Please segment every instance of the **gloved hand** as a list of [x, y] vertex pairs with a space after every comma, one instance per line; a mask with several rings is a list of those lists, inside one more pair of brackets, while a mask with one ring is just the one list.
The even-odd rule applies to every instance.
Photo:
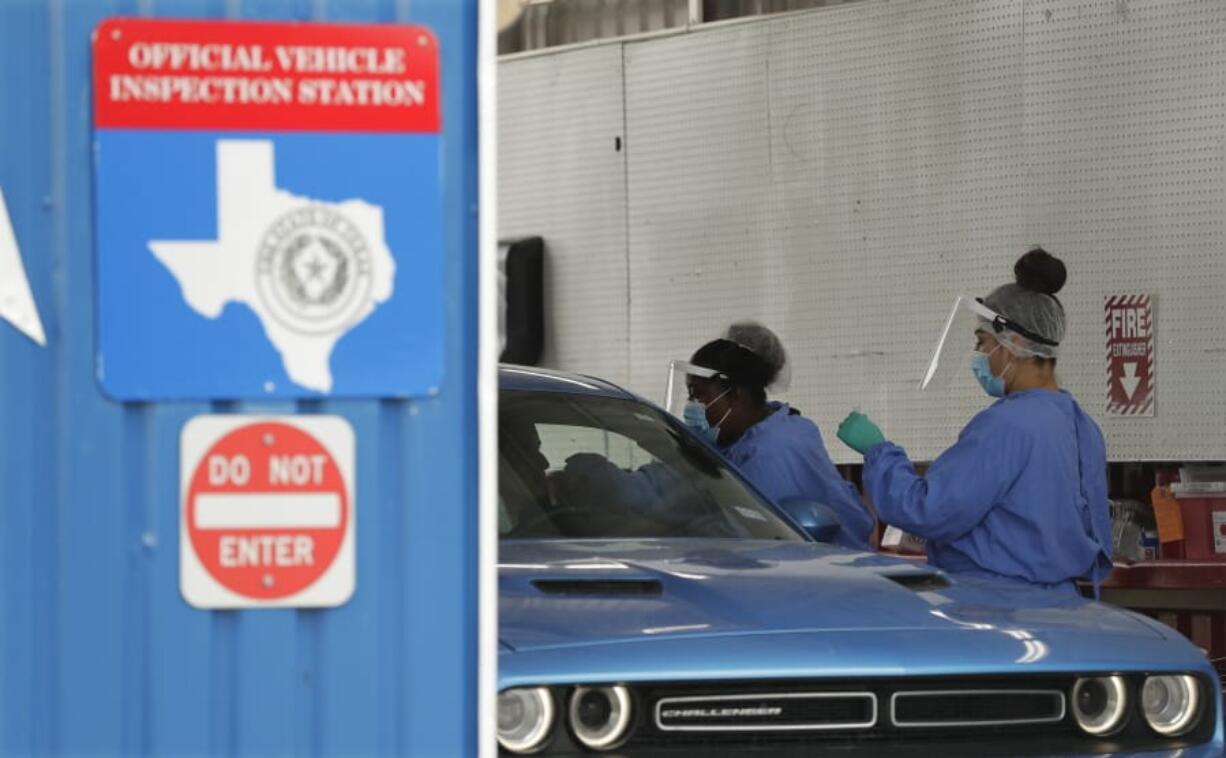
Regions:
[[840, 425], [837, 432], [838, 438], [851, 448], [862, 454], [866, 454], [875, 446], [885, 441], [884, 436], [878, 426], [862, 413], [852, 411]]

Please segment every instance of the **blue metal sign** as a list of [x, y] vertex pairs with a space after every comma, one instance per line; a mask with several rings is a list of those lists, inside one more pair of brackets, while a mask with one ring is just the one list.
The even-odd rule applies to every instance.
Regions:
[[101, 25], [94, 42], [95, 150], [99, 330], [97, 372], [104, 391], [119, 399], [426, 395], [438, 391], [442, 362], [442, 214], [436, 49], [433, 37], [420, 27], [225, 23], [118, 19]]

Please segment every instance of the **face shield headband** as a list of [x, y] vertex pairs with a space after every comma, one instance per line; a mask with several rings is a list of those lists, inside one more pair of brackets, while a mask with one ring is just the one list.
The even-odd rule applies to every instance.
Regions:
[[1037, 344], [1051, 348], [1057, 348], [1060, 343], [1041, 336], [1002, 315], [996, 313], [984, 305], [983, 298], [976, 298], [974, 302], [985, 312], [992, 315], [988, 319], [995, 333], [999, 334], [1003, 331], [1007, 330], [1015, 333]]

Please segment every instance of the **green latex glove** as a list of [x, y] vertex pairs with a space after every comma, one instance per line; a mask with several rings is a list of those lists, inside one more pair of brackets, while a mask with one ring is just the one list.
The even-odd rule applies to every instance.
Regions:
[[875, 446], [885, 441], [884, 436], [878, 426], [862, 413], [852, 411], [840, 425], [837, 432], [838, 438], [851, 448], [862, 454], [866, 454]]

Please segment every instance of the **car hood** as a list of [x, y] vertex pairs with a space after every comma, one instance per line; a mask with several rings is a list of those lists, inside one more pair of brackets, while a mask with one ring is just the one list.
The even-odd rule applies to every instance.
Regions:
[[506, 648], [517, 651], [653, 640], [797, 633], [837, 634], [844, 638], [885, 632], [934, 633], [996, 631], [1012, 637], [1015, 644], [1073, 634], [1091, 638], [1120, 637], [1162, 639], [1156, 627], [1112, 607], [1058, 593], [1003, 582], [948, 576], [920, 562], [802, 542], [723, 540], [551, 541], [503, 541], [499, 557], [500, 639]]

